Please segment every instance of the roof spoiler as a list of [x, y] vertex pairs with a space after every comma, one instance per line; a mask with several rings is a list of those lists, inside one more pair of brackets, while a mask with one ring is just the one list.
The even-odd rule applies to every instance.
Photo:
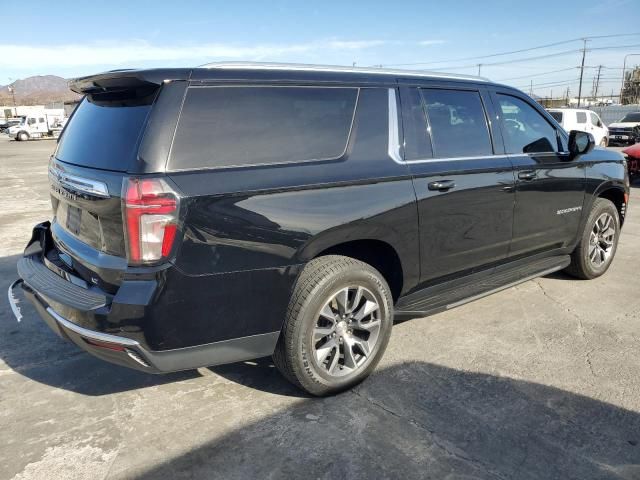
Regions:
[[134, 89], [143, 88], [155, 89], [164, 83], [177, 80], [188, 80], [191, 73], [191, 69], [152, 69], [148, 70], [115, 70], [89, 76], [81, 77], [69, 80], [68, 84], [70, 89], [74, 92], [82, 95], [112, 92]]

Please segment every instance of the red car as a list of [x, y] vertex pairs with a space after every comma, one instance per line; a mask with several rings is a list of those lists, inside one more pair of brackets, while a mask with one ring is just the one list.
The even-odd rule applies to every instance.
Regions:
[[628, 169], [630, 177], [637, 178], [640, 174], [640, 142], [633, 145], [622, 150], [624, 154], [628, 156]]

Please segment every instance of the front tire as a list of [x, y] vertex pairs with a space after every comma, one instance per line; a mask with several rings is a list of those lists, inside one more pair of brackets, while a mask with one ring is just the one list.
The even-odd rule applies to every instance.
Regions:
[[29, 135], [25, 132], [19, 132], [16, 139], [19, 141], [26, 141], [29, 139]]
[[380, 273], [369, 265], [349, 257], [330, 255], [317, 258], [307, 264], [297, 280], [285, 321], [273, 358], [275, 364], [282, 374], [295, 385], [313, 395], [322, 396], [333, 394], [349, 388], [364, 380], [374, 369], [382, 356], [389, 341], [393, 320], [393, 303], [389, 287]]
[[603, 138], [600, 143], [600, 146], [603, 147], [607, 147], [608, 145], [608, 141], [606, 137], [603, 137]]
[[594, 203], [577, 246], [571, 255], [571, 263], [566, 270], [571, 275], [581, 279], [591, 279], [599, 277], [607, 271], [615, 255], [620, 231], [620, 221], [618, 212], [615, 206], [609, 199], [597, 198]]

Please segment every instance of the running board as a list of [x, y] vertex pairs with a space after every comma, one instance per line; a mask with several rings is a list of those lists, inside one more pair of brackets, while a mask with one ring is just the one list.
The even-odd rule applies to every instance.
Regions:
[[522, 265], [506, 265], [485, 271], [476, 273], [464, 278], [429, 287], [401, 298], [395, 306], [395, 320], [403, 320], [426, 316], [453, 308], [503, 290], [532, 279], [564, 269], [570, 264], [570, 255], [564, 255], [546, 258]]

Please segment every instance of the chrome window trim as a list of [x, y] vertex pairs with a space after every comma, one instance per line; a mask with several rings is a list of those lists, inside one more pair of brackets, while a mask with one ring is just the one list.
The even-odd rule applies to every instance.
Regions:
[[59, 184], [70, 188], [76, 191], [85, 193], [104, 198], [109, 198], [110, 196], [107, 186], [104, 182], [89, 179], [73, 175], [68, 174], [58, 169], [50, 167], [49, 170], [49, 179]]
[[435, 158], [419, 159], [406, 161], [402, 163], [409, 164], [420, 163], [437, 162], [460, 161], [476, 160], [499, 159], [508, 159], [511, 155], [503, 154], [493, 154], [489, 155], [476, 156], [456, 157], [443, 157]]
[[398, 114], [396, 92], [396, 88], [388, 88], [388, 95], [388, 153], [389, 157], [397, 163], [402, 164], [406, 163], [400, 155], [400, 142], [399, 129]]

